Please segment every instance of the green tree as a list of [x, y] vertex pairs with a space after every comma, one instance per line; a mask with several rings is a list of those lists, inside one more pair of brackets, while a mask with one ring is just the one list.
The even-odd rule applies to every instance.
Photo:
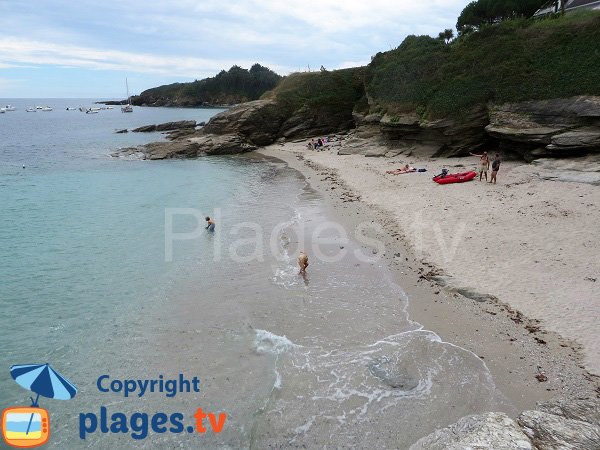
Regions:
[[445, 29], [444, 31], [439, 33], [438, 38], [438, 39], [443, 40], [447, 45], [454, 37], [454, 33], [452, 29]]
[[[501, 22], [505, 20], [517, 17], [530, 17], [541, 7], [546, 3], [544, 0], [477, 0], [471, 2], [464, 8], [459, 17], [457, 23], [457, 29], [461, 35], [470, 31], [477, 30], [484, 25], [489, 25]], [[563, 0], [559, 0], [563, 4]]]

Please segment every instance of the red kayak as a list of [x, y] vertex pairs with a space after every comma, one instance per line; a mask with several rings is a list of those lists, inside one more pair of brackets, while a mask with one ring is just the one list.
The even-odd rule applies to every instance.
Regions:
[[468, 172], [462, 173], [449, 174], [444, 177], [440, 176], [433, 177], [433, 181], [439, 184], [443, 184], [460, 183], [470, 181], [474, 179], [477, 174], [473, 170]]

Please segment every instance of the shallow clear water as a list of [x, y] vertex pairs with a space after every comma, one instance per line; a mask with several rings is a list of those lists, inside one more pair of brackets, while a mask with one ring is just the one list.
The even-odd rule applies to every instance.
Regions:
[[[370, 246], [322, 227], [334, 216], [300, 176], [284, 165], [243, 156], [179, 161], [122, 161], [106, 156], [116, 148], [158, 139], [161, 135], [113, 134], [114, 129], [191, 118], [205, 120], [216, 111], [139, 108], [130, 116], [115, 109], [91, 116], [57, 108], [47, 113], [13, 112], [0, 117], [0, 216], [0, 337], [4, 345], [0, 360], [0, 395], [4, 405], [27, 405], [29, 392], [17, 386], [7, 373], [11, 364], [49, 362], [80, 388], [75, 399], [65, 402], [42, 398], [41, 405], [51, 411], [52, 430], [51, 448], [167, 448], [196, 446], [242, 448], [302, 446], [407, 447], [416, 439], [467, 414], [488, 410], [501, 402], [484, 362], [471, 353], [444, 342], [409, 319], [405, 311], [408, 300], [381, 262], [355, 255], [374, 256]], [[228, 414], [222, 433], [150, 433], [145, 440], [133, 440], [130, 433], [90, 433], [85, 441], [79, 438], [79, 413], [98, 412], [103, 405], [112, 413], [185, 413], [187, 427], [196, 408]], [[150, 393], [141, 398], [99, 392], [95, 380], [104, 373], [115, 379], [169, 379], [180, 374], [201, 379], [201, 391], [168, 398], [162, 393]], [[172, 216], [174, 233], [193, 233], [192, 239], [173, 241], [171, 259], [164, 235], [172, 208], [188, 208]], [[310, 252], [311, 262], [307, 277], [298, 276], [295, 258], [301, 248]], [[200, 227], [206, 214], [216, 217], [217, 229], [212, 235]], [[331, 239], [319, 247], [324, 255], [316, 257], [314, 243], [321, 238]]]

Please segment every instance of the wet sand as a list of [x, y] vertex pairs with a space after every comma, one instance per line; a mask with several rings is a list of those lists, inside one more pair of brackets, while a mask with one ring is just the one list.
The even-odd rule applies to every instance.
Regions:
[[[380, 237], [386, 244], [385, 258], [393, 271], [396, 281], [409, 296], [409, 317], [436, 333], [444, 340], [469, 350], [479, 356], [492, 373], [497, 387], [519, 411], [534, 408], [536, 402], [552, 398], [594, 395], [599, 388], [599, 378], [588, 372], [597, 365], [597, 348], [590, 344], [596, 340], [598, 311], [592, 302], [590, 286], [594, 285], [594, 261], [598, 254], [594, 246], [583, 254], [564, 248], [562, 264], [555, 267], [548, 261], [538, 268], [532, 267], [535, 249], [523, 253], [522, 243], [531, 246], [547, 243], [556, 247], [561, 240], [551, 225], [558, 214], [562, 205], [556, 192], [566, 189], [568, 195], [592, 204], [598, 198], [594, 186], [537, 180], [528, 165], [504, 162], [498, 186], [471, 183], [449, 187], [454, 190], [441, 192], [431, 178], [437, 168], [457, 166], [456, 171], [464, 171], [477, 164], [475, 159], [455, 159], [431, 161], [410, 160], [411, 165], [428, 167], [429, 172], [422, 174], [386, 175], [385, 171], [400, 165], [405, 161], [359, 156], [338, 156], [335, 147], [322, 152], [307, 151], [304, 145], [290, 143], [261, 149], [259, 154], [283, 160], [303, 174], [312, 187], [323, 194], [340, 223], [350, 230], [366, 220], [380, 223], [384, 227]], [[592, 240], [589, 230], [593, 230], [583, 214], [576, 214], [578, 228], [588, 231], [587, 235], [574, 231], [573, 236], [588, 243]], [[570, 270], [566, 270], [565, 255], [578, 261]], [[523, 196], [536, 206], [521, 205]], [[526, 207], [529, 223], [520, 220]], [[554, 196], [554, 202], [548, 207], [546, 196]], [[574, 224], [562, 224], [569, 232]], [[585, 354], [580, 343], [587, 344]], [[566, 313], [575, 309], [577, 314]]]

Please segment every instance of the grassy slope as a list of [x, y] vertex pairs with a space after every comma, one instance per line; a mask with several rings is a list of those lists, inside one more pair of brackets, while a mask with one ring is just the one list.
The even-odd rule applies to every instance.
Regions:
[[600, 95], [600, 13], [585, 13], [540, 21], [515, 20], [488, 27], [476, 33], [459, 39], [450, 45], [426, 36], [410, 36], [396, 50], [376, 55], [368, 69], [367, 91], [374, 103], [372, 109], [390, 112], [417, 111], [427, 118], [457, 117], [475, 105], [490, 101], [499, 102], [567, 97], [582, 94]]
[[292, 74], [283, 79], [275, 89], [267, 95], [275, 97], [287, 115], [306, 107], [313, 115], [345, 115], [351, 118], [351, 113], [354, 107], [364, 94], [364, 68], [354, 68], [334, 71], [328, 71]]

